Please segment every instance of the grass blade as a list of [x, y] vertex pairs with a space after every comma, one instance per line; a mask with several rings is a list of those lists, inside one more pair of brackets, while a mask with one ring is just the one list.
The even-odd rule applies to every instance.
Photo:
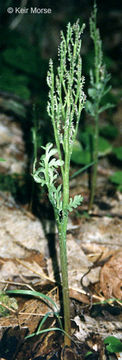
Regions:
[[70, 178], [71, 179], [77, 176], [81, 173], [86, 170], [91, 166], [95, 164], [95, 161], [92, 162], [86, 165], [82, 168], [75, 172]]
[[42, 293], [36, 291], [28, 290], [9, 290], [5, 292], [7, 293], [5, 294], [25, 295], [34, 297], [39, 298], [46, 302], [47, 305], [50, 306], [48, 303], [49, 301], [56, 309], [57, 312], [58, 310], [56, 303], [48, 296]]

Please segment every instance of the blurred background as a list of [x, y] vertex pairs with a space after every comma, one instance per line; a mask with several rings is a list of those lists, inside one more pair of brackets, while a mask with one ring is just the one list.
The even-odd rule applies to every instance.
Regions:
[[[0, 190], [11, 190], [14, 195], [20, 196], [24, 203], [29, 200], [31, 191], [30, 178], [31, 167], [33, 160], [33, 129], [37, 126], [38, 134], [37, 142], [40, 147], [53, 138], [51, 123], [46, 110], [48, 94], [48, 89], [46, 81], [49, 59], [51, 56], [55, 61], [55, 67], [57, 63], [57, 48], [60, 42], [60, 31], [65, 30], [68, 22], [72, 23], [79, 18], [81, 23], [86, 22], [86, 28], [84, 32], [82, 45], [83, 73], [86, 79], [86, 89], [89, 82], [89, 71], [93, 64], [93, 45], [90, 39], [89, 32], [89, 18], [93, 5], [93, 0], [62, 0], [58, 1], [52, 0], [21, 0], [1, 0], [0, 3], [0, 130], [1, 134], [0, 147], [0, 157], [4, 157], [5, 161], [0, 164]], [[115, 0], [107, 1], [101, 1], [97, 0], [98, 14], [98, 25], [103, 43], [104, 61], [106, 63], [108, 72], [113, 76], [111, 78], [112, 90], [107, 101], [114, 102], [116, 108], [119, 104], [122, 93], [121, 86], [122, 77], [121, 62], [121, 54], [122, 50], [121, 43], [122, 11], [122, 7], [119, 1]], [[30, 8], [44, 9], [41, 13], [37, 12], [31, 13]], [[82, 123], [84, 127], [85, 114], [83, 115]], [[23, 180], [24, 175], [27, 181]], [[23, 8], [23, 13], [19, 10]], [[110, 117], [111, 113], [109, 115], [109, 121], [111, 121]]]

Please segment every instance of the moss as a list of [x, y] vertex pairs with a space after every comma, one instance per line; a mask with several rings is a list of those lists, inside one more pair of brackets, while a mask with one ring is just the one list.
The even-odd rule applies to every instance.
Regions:
[[[16, 310], [18, 309], [18, 305], [15, 298], [11, 298], [7, 295], [4, 292], [0, 291], [0, 304], [1, 302], [0, 309], [0, 317], [4, 317], [9, 315], [10, 311], [9, 312], [9, 308], [12, 309]], [[3, 303], [3, 307], [2, 305]]]

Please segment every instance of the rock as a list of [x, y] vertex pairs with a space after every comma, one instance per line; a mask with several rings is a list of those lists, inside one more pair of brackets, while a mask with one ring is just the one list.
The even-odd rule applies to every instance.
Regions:
[[27, 156], [25, 153], [25, 144], [23, 138], [23, 133], [19, 123], [15, 122], [12, 118], [3, 114], [0, 114], [0, 135], [1, 133], [0, 140], [0, 157], [4, 158], [7, 161], [0, 163], [0, 172], [3, 174], [21, 174], [24, 172], [27, 165]]
[[4, 258], [21, 257], [26, 255], [26, 249], [36, 250], [44, 254], [48, 252], [47, 247], [47, 242], [45, 237], [43, 228], [41, 222], [36, 217], [34, 221], [28, 215], [28, 213], [24, 212], [24, 209], [15, 207], [13, 199], [13, 207], [6, 203], [2, 197], [0, 197], [0, 250], [0, 256]]

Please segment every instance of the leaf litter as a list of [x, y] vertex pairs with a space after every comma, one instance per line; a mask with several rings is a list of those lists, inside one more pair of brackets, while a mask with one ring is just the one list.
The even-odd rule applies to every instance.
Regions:
[[[121, 280], [121, 254], [119, 241], [117, 246], [111, 246], [108, 235], [105, 231], [113, 221], [111, 219], [103, 221], [98, 226], [98, 219], [96, 220], [99, 231], [98, 241], [91, 242], [92, 234], [95, 230], [95, 220], [90, 220], [91, 230], [89, 235], [89, 225], [83, 218], [81, 226], [75, 227], [70, 219], [67, 238], [68, 260], [69, 288], [71, 303], [72, 331], [72, 337], [79, 347], [85, 341], [90, 349], [94, 352], [95, 346], [93, 339], [99, 335], [102, 340], [108, 335], [108, 333], [121, 338], [121, 320], [119, 308], [121, 305], [117, 299], [121, 299], [120, 294], [121, 288], [120, 284]], [[2, 255], [0, 258], [0, 289], [3, 291], [7, 289], [33, 289], [41, 291], [51, 296], [60, 310], [59, 294], [58, 287], [55, 281], [52, 263], [47, 250], [48, 245], [41, 224], [37, 219], [33, 220], [19, 209], [10, 209], [3, 203], [0, 210], [2, 215], [1, 232], [1, 249]], [[24, 337], [28, 332], [33, 333], [38, 328], [40, 321], [49, 310], [49, 306], [38, 299], [32, 299], [17, 297], [18, 309], [15, 309], [13, 314], [9, 307], [9, 316], [0, 318], [0, 328], [2, 342], [7, 331], [14, 334], [16, 333], [16, 329], [20, 328], [20, 338], [23, 345], [24, 352], [29, 341], [24, 341]], [[56, 339], [63, 338], [53, 331], [50, 333], [42, 334], [38, 340], [31, 340], [31, 347], [29, 344], [29, 349], [33, 350], [33, 354], [44, 356], [53, 353], [54, 343], [58, 352], [61, 344], [61, 339], [57, 346]], [[53, 315], [50, 315], [45, 323], [45, 328], [56, 326], [56, 321]], [[116, 219], [116, 236], [120, 237], [120, 224]], [[5, 246], [6, 236], [9, 237], [10, 247]], [[17, 360], [22, 358], [22, 349], [16, 356]], [[56, 244], [57, 252], [57, 257], [59, 257], [58, 239]], [[41, 254], [40, 250], [42, 247], [41, 240], [43, 244], [43, 250]], [[24, 237], [28, 234], [28, 242]], [[40, 234], [42, 234], [42, 238], [38, 242]], [[118, 313], [115, 317], [114, 308]], [[16, 222], [16, 232], [13, 231]], [[64, 350], [62, 350], [62, 360], [64, 355]], [[106, 237], [105, 242], [101, 239]], [[19, 228], [23, 229], [22, 233]], [[102, 305], [98, 304], [102, 301]], [[27, 352], [27, 360], [29, 358]]]

